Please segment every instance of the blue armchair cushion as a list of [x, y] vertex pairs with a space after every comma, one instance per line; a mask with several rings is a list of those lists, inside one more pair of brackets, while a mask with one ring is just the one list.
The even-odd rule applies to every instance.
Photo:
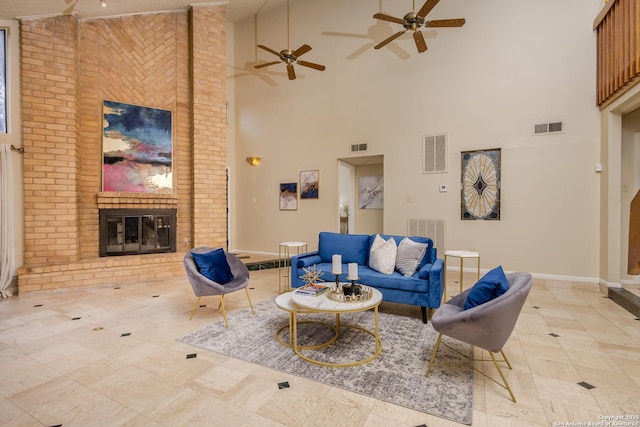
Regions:
[[478, 306], [500, 296], [508, 290], [509, 284], [504, 272], [501, 266], [498, 266], [487, 273], [473, 286], [469, 292], [465, 301], [464, 310]]
[[200, 254], [196, 253], [192, 253], [195, 262], [199, 272], [204, 276], [213, 281], [220, 284], [225, 284], [229, 282], [234, 278], [227, 260], [223, 249], [220, 248], [210, 252]]

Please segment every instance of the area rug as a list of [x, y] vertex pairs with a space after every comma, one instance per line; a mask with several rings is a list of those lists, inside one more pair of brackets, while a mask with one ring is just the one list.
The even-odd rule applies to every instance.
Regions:
[[[473, 371], [469, 362], [463, 355], [472, 356], [472, 346], [443, 337], [443, 341], [453, 348], [440, 345], [435, 366], [428, 378], [424, 375], [438, 335], [430, 324], [425, 324], [419, 319], [380, 312], [379, 317], [379, 334], [383, 347], [379, 357], [364, 365], [352, 367], [325, 367], [304, 361], [289, 348], [275, 341], [275, 332], [288, 323], [288, 313], [277, 308], [273, 298], [255, 305], [255, 316], [248, 309], [228, 315], [228, 330], [221, 320], [177, 340], [183, 343], [357, 393], [463, 424], [472, 424]], [[374, 338], [370, 335], [354, 328], [340, 328], [339, 339], [332, 345], [316, 350], [304, 350], [303, 354], [317, 360], [339, 363], [363, 359], [374, 353]], [[333, 336], [334, 316], [325, 314], [308, 314], [299, 316], [298, 337], [300, 345], [310, 346], [325, 342]], [[358, 326], [370, 330], [374, 328], [373, 311], [340, 315], [340, 323]], [[279, 333], [282, 340], [288, 343], [288, 327]]]

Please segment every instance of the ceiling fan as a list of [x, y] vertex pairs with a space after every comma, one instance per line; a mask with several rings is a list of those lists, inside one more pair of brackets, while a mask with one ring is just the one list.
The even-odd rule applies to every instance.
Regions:
[[409, 12], [402, 18], [398, 18], [382, 13], [377, 13], [372, 17], [382, 20], [395, 23], [402, 25], [404, 29], [396, 33], [374, 46], [375, 49], [379, 49], [391, 42], [402, 35], [409, 30], [413, 31], [413, 36], [418, 52], [421, 53], [427, 50], [427, 46], [423, 35], [420, 29], [422, 27], [427, 28], [460, 27], [464, 25], [465, 21], [463, 18], [457, 19], [425, 20], [428, 13], [438, 4], [440, 0], [427, 0], [423, 6], [416, 13], [415, 8], [415, 0], [413, 2], [413, 11]]
[[289, 0], [287, 0], [287, 48], [278, 52], [266, 46], [258, 44], [258, 47], [279, 57], [280, 61], [274, 61], [256, 65], [253, 68], [263, 68], [283, 62], [286, 64], [288, 76], [289, 80], [295, 80], [296, 76], [294, 68], [294, 64], [296, 64], [321, 71], [325, 71], [326, 67], [322, 65], [302, 60], [298, 58], [312, 49], [310, 45], [304, 44], [294, 51], [289, 48], [290, 31], [289, 18]]

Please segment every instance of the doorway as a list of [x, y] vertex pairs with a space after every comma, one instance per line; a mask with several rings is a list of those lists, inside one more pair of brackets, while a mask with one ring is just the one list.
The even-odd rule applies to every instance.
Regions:
[[384, 204], [371, 206], [361, 206], [359, 183], [369, 180], [378, 180], [383, 186], [384, 174], [384, 155], [374, 155], [339, 159], [339, 198], [338, 215], [340, 223], [340, 232], [347, 234], [382, 234], [384, 227]]

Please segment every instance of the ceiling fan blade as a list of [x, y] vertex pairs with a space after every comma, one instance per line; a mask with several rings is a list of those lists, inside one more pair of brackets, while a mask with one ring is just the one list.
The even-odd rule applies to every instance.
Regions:
[[298, 57], [306, 53], [312, 49], [310, 45], [304, 44], [292, 53], [293, 56]]
[[434, 20], [425, 22], [424, 27], [459, 27], [463, 26], [466, 22], [464, 18], [459, 19], [452, 19]]
[[421, 53], [427, 50], [427, 46], [423, 35], [420, 31], [414, 31], [413, 36], [418, 52]]
[[320, 71], [324, 71], [326, 68], [326, 67], [322, 65], [309, 62], [300, 60], [298, 60], [297, 63], [299, 65], [315, 69]]
[[424, 18], [439, 2], [439, 0], [427, 0], [420, 10], [417, 12], [417, 16]]
[[403, 19], [394, 17], [383, 13], [377, 13], [373, 15], [374, 18], [384, 20], [390, 22], [397, 23], [401, 25], [404, 25], [405, 21]]
[[280, 53], [266, 46], [262, 45], [258, 45], [258, 47], [267, 51], [277, 56], [280, 56]]
[[254, 68], [262, 68], [277, 64], [278, 64], [282, 61], [272, 61], [274, 62], [270, 62], [259, 64], [254, 66]]
[[289, 80], [293, 80], [297, 78], [296, 77], [294, 67], [292, 63], [288, 63], [290, 64], [287, 64], [287, 69]]
[[405, 33], [407, 31], [406, 29], [398, 32], [389, 37], [381, 42], [375, 46], [374, 45], [374, 49], [379, 49], [391, 42]]

